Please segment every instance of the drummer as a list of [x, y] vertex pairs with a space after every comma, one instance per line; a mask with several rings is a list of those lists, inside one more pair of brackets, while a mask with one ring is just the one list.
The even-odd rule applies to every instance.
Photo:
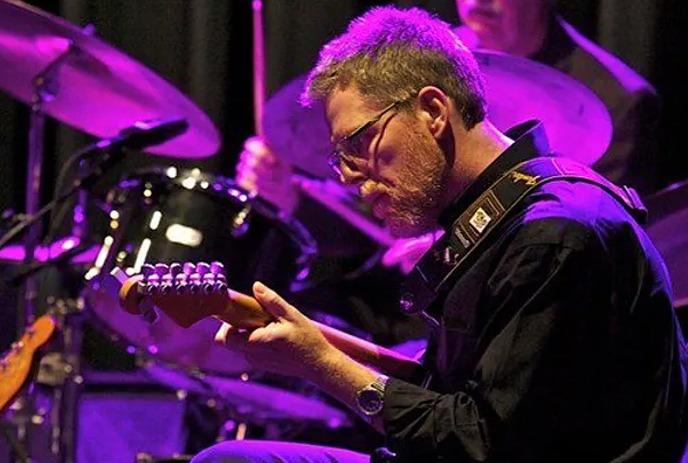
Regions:
[[553, 67], [578, 80], [590, 88], [603, 102], [610, 112], [613, 126], [612, 141], [604, 156], [592, 167], [617, 184], [627, 184], [643, 194], [658, 189], [655, 153], [653, 141], [659, 110], [659, 98], [651, 85], [618, 58], [585, 37], [553, 11], [552, 0], [456, 0], [456, 7], [463, 26], [458, 28], [457, 33], [469, 47], [490, 49], [531, 59]]

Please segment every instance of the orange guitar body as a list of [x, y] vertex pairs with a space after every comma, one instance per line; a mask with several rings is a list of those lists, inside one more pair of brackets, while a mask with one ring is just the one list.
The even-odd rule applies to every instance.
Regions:
[[18, 341], [13, 344], [11, 349], [0, 361], [0, 413], [4, 411], [6, 406], [11, 403], [25, 383], [30, 373], [36, 351], [50, 339], [56, 328], [56, 324], [53, 318], [47, 314], [40, 317], [29, 327]]

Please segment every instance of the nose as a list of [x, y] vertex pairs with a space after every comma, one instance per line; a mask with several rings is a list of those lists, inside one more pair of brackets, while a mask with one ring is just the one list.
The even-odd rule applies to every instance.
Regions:
[[342, 165], [341, 170], [340, 179], [343, 184], [348, 185], [358, 185], [362, 183], [366, 180], [366, 176], [359, 169], [355, 169], [348, 165]]

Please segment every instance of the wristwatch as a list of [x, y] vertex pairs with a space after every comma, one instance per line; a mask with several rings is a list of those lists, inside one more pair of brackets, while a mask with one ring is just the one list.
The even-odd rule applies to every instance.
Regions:
[[385, 387], [389, 378], [384, 375], [380, 375], [370, 384], [357, 392], [357, 405], [361, 413], [369, 417], [375, 416], [382, 411], [384, 404], [384, 397]]

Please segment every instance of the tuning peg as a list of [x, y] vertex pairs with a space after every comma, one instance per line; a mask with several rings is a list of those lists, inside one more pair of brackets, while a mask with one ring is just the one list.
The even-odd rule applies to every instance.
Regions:
[[173, 277], [183, 272], [183, 267], [181, 263], [177, 262], [174, 262], [169, 265], [169, 272]]
[[155, 266], [155, 273], [161, 277], [166, 274], [169, 273], [169, 265], [164, 263], [156, 263]]
[[217, 280], [214, 284], [213, 292], [221, 294], [227, 292], [227, 286], [226, 282], [219, 280]]
[[183, 265], [182, 270], [184, 274], [189, 275], [190, 275], [196, 272], [196, 265], [190, 262], [185, 262]]
[[217, 261], [213, 261], [210, 265], [210, 272], [216, 275], [224, 275], [225, 269], [224, 264], [221, 262]]
[[213, 292], [214, 290], [215, 278], [215, 274], [211, 273], [207, 273], [203, 275], [202, 276], [202, 286], [204, 293], [209, 294]]
[[198, 294], [201, 288], [200, 284], [192, 282], [186, 285], [186, 289], [188, 293], [194, 295], [194, 294]]
[[209, 272], [211, 267], [210, 266], [207, 262], [198, 262], [196, 265], [196, 273], [200, 274], [202, 276]]
[[153, 265], [149, 264], [144, 264], [141, 269], [141, 274], [143, 275], [146, 280], [150, 275], [155, 274], [155, 268]]
[[155, 273], [148, 276], [145, 282], [144, 294], [152, 295], [156, 293], [160, 284], [160, 276]]
[[187, 292], [188, 288], [187, 279], [187, 275], [183, 273], [180, 273], [174, 276], [174, 287], [175, 291], [179, 294], [183, 294]]
[[170, 293], [172, 291], [173, 287], [174, 279], [172, 275], [168, 273], [161, 277], [159, 290], [161, 294], [166, 295]]

